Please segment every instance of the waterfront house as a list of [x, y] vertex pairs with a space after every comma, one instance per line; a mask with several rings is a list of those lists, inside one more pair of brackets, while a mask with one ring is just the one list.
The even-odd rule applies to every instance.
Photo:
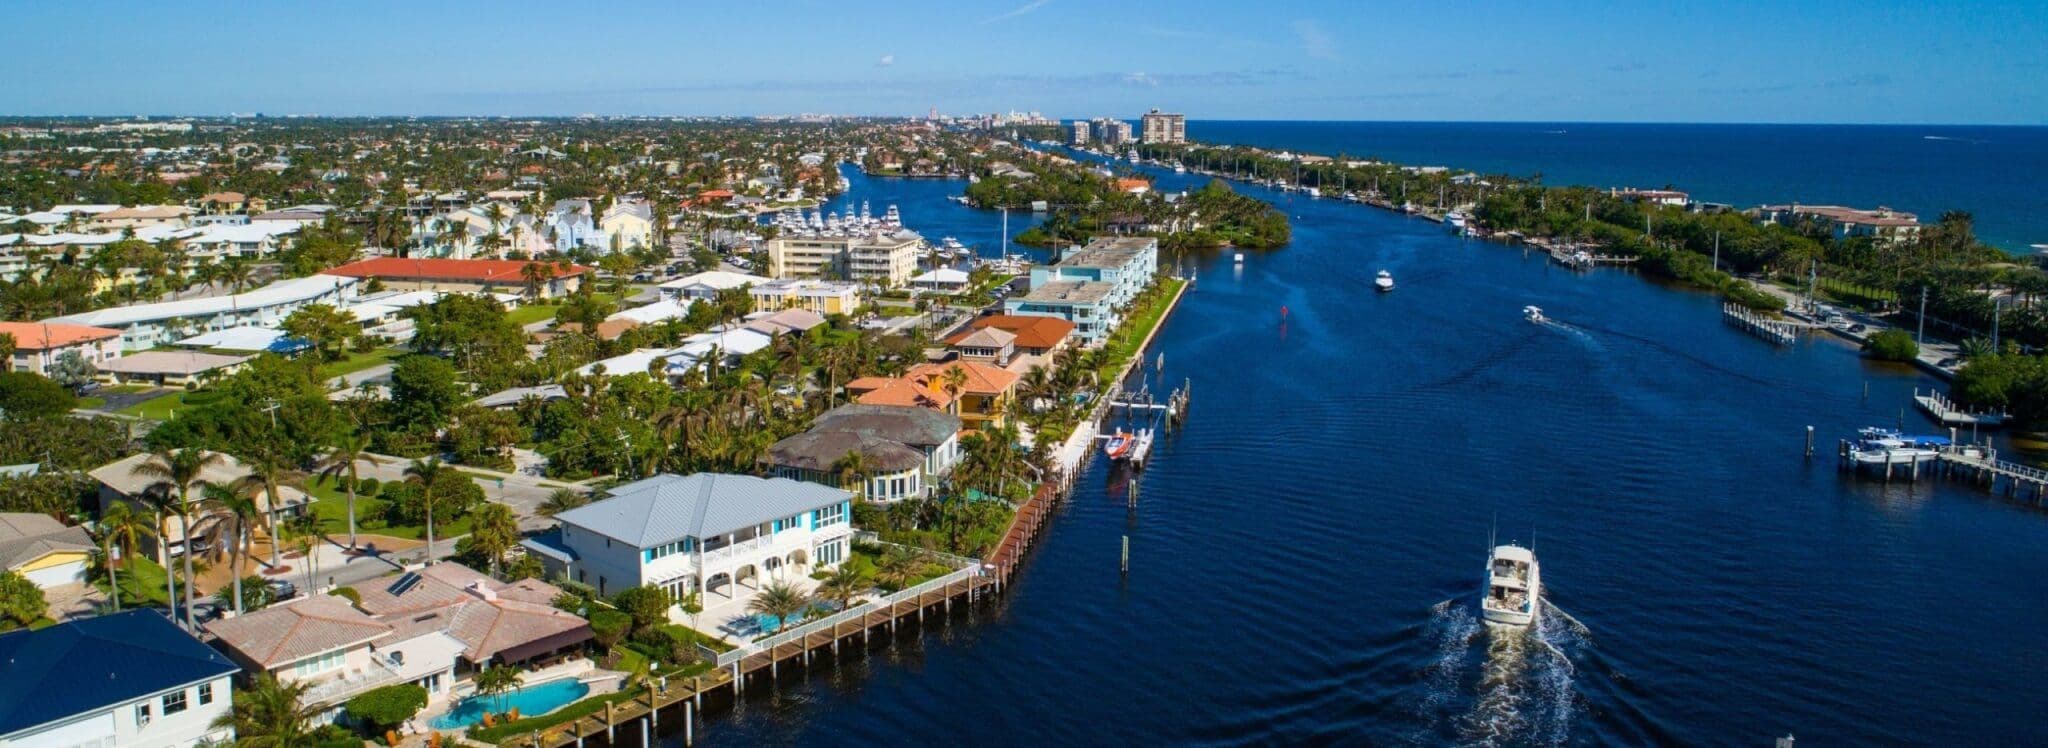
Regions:
[[861, 471], [860, 494], [871, 502], [891, 502], [933, 494], [941, 477], [948, 474], [960, 457], [958, 435], [964, 423], [955, 415], [925, 408], [887, 405], [848, 404], [822, 414], [809, 430], [772, 444], [763, 460], [773, 475], [843, 488], [841, 470], [848, 454], [858, 454]]
[[81, 526], [68, 526], [45, 514], [33, 513], [0, 513], [0, 570], [17, 573], [43, 589], [85, 583], [91, 555], [97, 546]]
[[676, 597], [701, 591], [707, 598], [741, 599], [743, 590], [758, 590], [766, 579], [801, 579], [816, 570], [834, 567], [848, 555], [852, 494], [837, 488], [789, 479], [727, 474], [700, 473], [687, 476], [664, 474], [612, 488], [606, 498], [558, 515], [559, 528], [523, 542], [526, 548], [541, 558], [551, 574], [563, 574], [608, 596], [633, 586], [656, 585]]
[[[901, 377], [861, 377], [846, 384], [846, 392], [861, 404], [930, 408], [961, 417], [965, 429], [999, 428], [1005, 424], [1019, 375], [996, 366], [975, 361], [957, 361], [943, 364], [920, 364], [912, 367]], [[950, 372], [957, 370], [965, 376], [957, 391], [946, 382]]]
[[327, 270], [326, 274], [356, 279], [376, 278], [392, 289], [472, 293], [521, 294], [527, 289], [526, 267], [537, 263], [543, 270], [543, 277], [537, 290], [539, 297], [546, 298], [573, 293], [581, 286], [583, 273], [590, 269], [581, 265], [513, 260], [412, 258], [382, 257], [358, 261]]
[[171, 622], [162, 612], [144, 609], [68, 621], [38, 630], [21, 630], [0, 635], [0, 746], [76, 746], [174, 748], [232, 743], [236, 734], [231, 727], [214, 727], [214, 722], [229, 713], [236, 665]]
[[117, 329], [58, 323], [0, 322], [0, 334], [11, 336], [16, 344], [8, 365], [13, 370], [46, 375], [59, 358], [68, 353], [75, 353], [86, 362], [96, 365], [119, 356], [121, 331]]
[[433, 700], [447, 697], [458, 679], [492, 664], [522, 663], [578, 647], [592, 636], [586, 619], [551, 606], [561, 589], [537, 579], [503, 583], [458, 563], [442, 563], [357, 584], [358, 604], [338, 596], [316, 595], [207, 625], [207, 631], [217, 637], [219, 646], [252, 673], [270, 672], [283, 681], [308, 683], [307, 705], [330, 707], [330, 718], [350, 696], [395, 683], [425, 687]]
[[947, 341], [947, 347], [958, 355], [961, 360], [988, 364], [999, 367], [1007, 367], [1016, 354], [1016, 334], [1000, 329], [984, 327], [964, 332]]
[[1610, 195], [1631, 202], [1636, 202], [1663, 207], [1687, 207], [1690, 195], [1682, 191], [1665, 189], [1648, 189], [1626, 188], [1618, 190], [1610, 189]]
[[1784, 225], [1795, 225], [1806, 220], [1825, 226], [1837, 241], [1855, 237], [1870, 237], [1881, 243], [1897, 244], [1917, 238], [1922, 227], [1915, 214], [1882, 207], [1870, 210], [1831, 205], [1802, 205], [1796, 203], [1787, 205], [1766, 205], [1755, 209], [1756, 219], [1759, 223], [1776, 223]]
[[[146, 517], [156, 515], [150, 500], [154, 492], [164, 490], [153, 478], [136, 474], [136, 468], [151, 457], [142, 452], [90, 470], [89, 475], [98, 482], [97, 507], [102, 514], [115, 503], [127, 503], [134, 512]], [[160, 564], [168, 564], [171, 559], [184, 552], [183, 524], [174, 516], [166, 514], [156, 536], [143, 538], [141, 550], [152, 553]], [[272, 508], [267, 492], [257, 492], [255, 499], [259, 511], [268, 514], [271, 521], [282, 522], [305, 511], [311, 500], [305, 492], [292, 486], [279, 485], [277, 506]], [[222, 454], [222, 460], [209, 465], [201, 472], [199, 480], [206, 484], [227, 487], [234, 486], [250, 476], [252, 472], [233, 456]], [[187, 502], [195, 503], [203, 499], [195, 489]], [[265, 531], [261, 526], [252, 530], [258, 535]]]
[[1075, 330], [1075, 325], [1067, 320], [1050, 316], [1000, 314], [980, 317], [970, 323], [969, 330], [957, 334], [946, 341], [951, 347], [977, 329], [996, 329], [1011, 333], [1014, 337], [1013, 343], [1016, 353], [1047, 358], [1068, 346]]

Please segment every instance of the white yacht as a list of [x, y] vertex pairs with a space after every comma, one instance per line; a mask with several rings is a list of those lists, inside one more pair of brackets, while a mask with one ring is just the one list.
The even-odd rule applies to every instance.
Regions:
[[1532, 305], [1527, 305], [1522, 309], [1525, 319], [1532, 322], [1541, 323], [1547, 320], [1542, 311], [1539, 307]]
[[1379, 270], [1373, 283], [1379, 292], [1388, 292], [1394, 290], [1395, 286], [1393, 277], [1387, 270]]
[[1487, 580], [1482, 606], [1482, 617], [1487, 623], [1524, 628], [1535, 621], [1540, 612], [1541, 591], [1539, 566], [1532, 550], [1509, 544], [1494, 547], [1490, 554], [1487, 570]]
[[1242, 264], [1245, 258], [1243, 252], [1235, 253], [1234, 260], [1236, 264]]

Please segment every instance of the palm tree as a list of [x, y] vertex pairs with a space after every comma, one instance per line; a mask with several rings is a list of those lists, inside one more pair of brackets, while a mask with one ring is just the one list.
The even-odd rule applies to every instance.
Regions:
[[900, 590], [922, 570], [923, 565], [920, 559], [901, 549], [893, 549], [882, 557], [877, 566], [876, 580], [881, 583]]
[[269, 673], [263, 673], [255, 677], [249, 688], [234, 688], [231, 711], [217, 718], [211, 726], [217, 728], [232, 728], [236, 735], [235, 745], [251, 748], [295, 748], [312, 744], [311, 723], [323, 708], [305, 704], [303, 697], [310, 684], [303, 682], [282, 683]]
[[538, 513], [544, 516], [553, 517], [559, 514], [589, 504], [590, 500], [588, 496], [572, 489], [562, 488], [554, 491], [537, 509]]
[[[205, 484], [204, 474], [209, 468], [226, 463], [222, 454], [192, 448], [154, 452], [131, 470], [134, 476], [155, 480], [148, 491], [156, 497], [154, 502], [160, 523], [166, 512], [180, 517], [184, 550], [182, 554], [185, 582], [185, 622], [188, 629], [195, 628], [192, 610], [192, 581], [194, 576], [191, 546], [193, 508], [189, 497], [193, 489]], [[166, 571], [167, 601], [175, 607], [177, 600], [174, 575]]]
[[511, 691], [519, 687], [523, 681], [523, 674], [515, 667], [504, 664], [486, 668], [474, 675], [474, 684], [478, 695], [493, 696]]
[[941, 387], [948, 393], [952, 400], [957, 401], [960, 395], [965, 389], [969, 381], [969, 377], [964, 366], [955, 364], [944, 371], [940, 378]]
[[215, 545], [215, 552], [219, 553], [223, 544], [227, 546], [233, 579], [233, 592], [234, 610], [238, 615], [243, 612], [244, 602], [242, 584], [244, 562], [250, 537], [249, 526], [260, 520], [261, 510], [252, 492], [208, 485], [204, 488], [209, 500], [219, 508], [227, 521], [222, 524], [231, 525], [230, 542]]
[[866, 497], [867, 481], [863, 479], [869, 469], [864, 454], [857, 450], [850, 450], [833, 463], [831, 469], [837, 475], [841, 489], [851, 491], [858, 497]]
[[747, 611], [769, 616], [777, 620], [776, 630], [779, 631], [786, 620], [807, 610], [812, 604], [812, 600], [787, 582], [777, 581], [767, 585], [748, 603]]
[[240, 256], [231, 256], [218, 266], [216, 273], [220, 281], [228, 284], [231, 288], [233, 293], [238, 294], [254, 280], [254, 269], [247, 260]]
[[328, 452], [319, 462], [319, 476], [324, 479], [344, 481], [347, 503], [348, 547], [352, 551], [358, 547], [356, 517], [356, 487], [360, 479], [358, 467], [364, 464], [375, 466], [383, 464], [383, 459], [370, 452], [370, 439], [356, 431], [347, 431], [336, 437]]
[[414, 463], [404, 471], [405, 480], [418, 486], [420, 490], [420, 498], [425, 514], [425, 563], [432, 564], [434, 560], [434, 523], [433, 519], [434, 485], [443, 473], [452, 469], [446, 468], [438, 458], [429, 458]]
[[120, 597], [114, 551], [118, 549], [120, 558], [123, 564], [131, 557], [142, 538], [155, 536], [156, 531], [142, 515], [135, 512], [127, 503], [114, 503], [103, 512], [99, 524], [100, 541], [108, 572], [114, 610], [118, 612], [121, 608]]
[[241, 482], [241, 488], [250, 491], [259, 489], [264, 493], [267, 503], [263, 512], [267, 534], [271, 542], [271, 565], [278, 565], [281, 545], [276, 519], [280, 505], [280, 487], [296, 481], [298, 474], [284, 453], [281, 445], [267, 444], [250, 454], [244, 465], [250, 472]]
[[489, 556], [490, 574], [494, 579], [499, 577], [504, 555], [518, 543], [520, 536], [515, 513], [505, 504], [484, 502], [470, 511], [473, 521], [470, 539], [473, 548]]
[[849, 564], [843, 564], [832, 570], [818, 586], [816, 594], [820, 597], [837, 603], [841, 611], [845, 610], [851, 606], [852, 601], [868, 590], [871, 585], [871, 575], [864, 569], [855, 569]]

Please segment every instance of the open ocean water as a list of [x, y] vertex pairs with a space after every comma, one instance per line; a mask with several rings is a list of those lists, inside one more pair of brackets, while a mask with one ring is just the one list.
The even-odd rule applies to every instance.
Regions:
[[[1007, 596], [841, 666], [759, 687], [696, 734], [711, 745], [1246, 745], [1761, 745], [1790, 732], [1807, 745], [2008, 745], [2040, 742], [2039, 704], [2031, 686], [2048, 667], [2048, 576], [2039, 571], [2048, 513], [1960, 486], [1861, 483], [1836, 473], [1831, 444], [1861, 425], [1896, 423], [1922, 375], [1863, 362], [1847, 344], [1822, 336], [1780, 349], [1722, 324], [1715, 298], [1660, 287], [1620, 270], [1573, 274], [1513, 247], [1456, 239], [1437, 225], [1359, 206], [1238, 187], [1278, 203], [1295, 218], [1295, 242], [1235, 265], [1227, 254], [1187, 258], [1200, 277], [1151, 350], [1166, 353], [1163, 383], [1193, 382], [1189, 426], [1163, 441], [1132, 512], [1124, 477], [1096, 458]], [[1552, 612], [1527, 636], [1493, 636], [1475, 618], [1490, 528], [1536, 546]], [[854, 176], [849, 200], [899, 204], [911, 228], [985, 245], [998, 217], [944, 201], [962, 184]], [[1370, 279], [1381, 268], [1396, 275], [1398, 291], [1375, 295]], [[1822, 450], [1811, 462], [1800, 454], [1806, 426], [1816, 426]], [[1710, 199], [1725, 199], [1696, 178], [1671, 180]], [[1133, 549], [1129, 576], [1117, 572], [1120, 537]], [[1543, 306], [1553, 323], [1524, 322], [1523, 305]], [[1158, 173], [1164, 189], [1195, 185], [1200, 179]], [[1378, 151], [1403, 160], [1478, 164]], [[1907, 410], [1908, 427], [1932, 429]]]

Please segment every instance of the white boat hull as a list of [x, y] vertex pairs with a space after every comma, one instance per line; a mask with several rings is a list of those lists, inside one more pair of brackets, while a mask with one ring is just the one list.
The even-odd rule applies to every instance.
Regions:
[[1540, 612], [1540, 598], [1530, 612], [1525, 613], [1487, 608], [1482, 608], [1482, 617], [1485, 622], [1492, 625], [1516, 627], [1526, 627], [1533, 623], [1536, 615]]

